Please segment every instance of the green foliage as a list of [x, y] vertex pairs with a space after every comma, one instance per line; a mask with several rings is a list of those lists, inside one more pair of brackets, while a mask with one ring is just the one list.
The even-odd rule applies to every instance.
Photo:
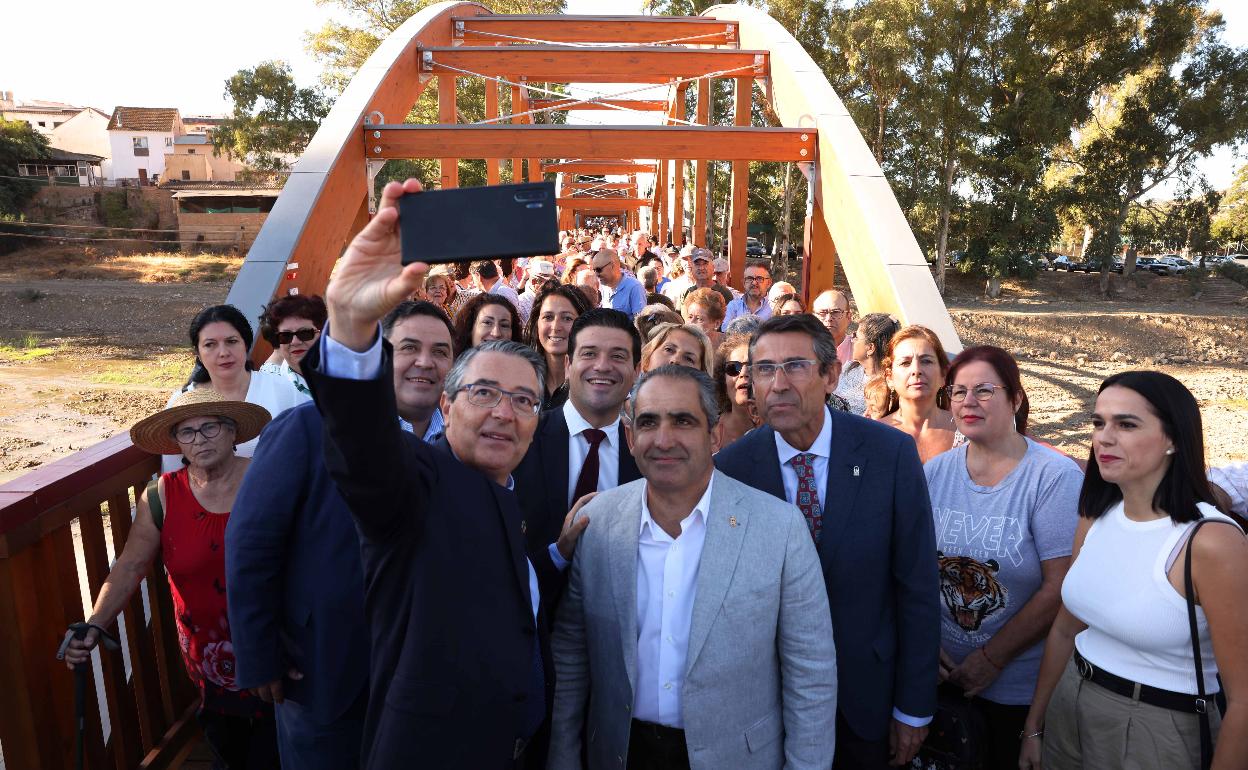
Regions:
[[233, 104], [232, 113], [212, 134], [215, 152], [240, 159], [254, 170], [264, 172], [282, 171], [306, 148], [329, 109], [330, 102], [318, 88], [298, 88], [288, 63], [277, 61], [265, 61], [250, 69], [241, 69], [226, 81], [225, 94]]
[[0, 120], [0, 216], [18, 216], [24, 207], [37, 192], [40, 186], [38, 182], [18, 179], [18, 165], [20, 161], [46, 158], [50, 155], [48, 141], [44, 136], [33, 129], [24, 121], [12, 121]]
[[1248, 288], [1248, 268], [1234, 262], [1228, 261], [1222, 263], [1218, 269], [1219, 274]]
[[1239, 244], [1248, 239], [1248, 164], [1239, 168], [1230, 186], [1221, 200], [1220, 205], [1210, 224], [1211, 236], [1219, 242], [1225, 244]]

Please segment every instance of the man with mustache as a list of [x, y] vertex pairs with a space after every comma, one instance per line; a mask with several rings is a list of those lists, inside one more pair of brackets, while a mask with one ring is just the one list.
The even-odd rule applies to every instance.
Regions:
[[703, 769], [736, 768], [828, 768], [833, 756], [836, 703], [836, 664], [827, 599], [806, 525], [796, 508], [715, 472], [712, 457], [718, 412], [713, 381], [703, 371], [669, 364], [640, 375], [629, 406], [628, 441], [644, 479], [599, 493], [583, 510], [593, 521], [578, 547], [552, 639], [557, 676], [549, 768], [581, 768], [583, 756], [591, 768]]
[[[517, 492], [530, 524], [528, 538], [530, 550], [541, 550], [560, 536], [567, 511], [583, 496], [639, 479], [641, 474], [626, 446], [625, 432], [621, 422], [621, 409], [635, 380], [642, 345], [640, 335], [625, 313], [607, 308], [594, 308], [576, 318], [569, 333], [566, 369], [570, 395], [562, 407], [543, 412], [531, 446], [516, 473]], [[540, 571], [547, 565], [543, 559], [535, 562]], [[561, 568], [565, 564], [556, 558], [555, 564]]]
[[[268, 426], [237, 497], [225, 539], [229, 613], [237, 668], [236, 683], [276, 705], [279, 752], [285, 768], [338, 770], [358, 767], [368, 680], [368, 635], [365, 623], [363, 571], [354, 522], [327, 469], [323, 454], [323, 420], [312, 402], [286, 411]], [[438, 402], [453, 359], [451, 320], [432, 303], [404, 301], [383, 319], [382, 329], [394, 352], [393, 388], [400, 426], [431, 443], [442, 436], [443, 421]]]
[[836, 386], [839, 369], [836, 345], [830, 332], [810, 314], [774, 317], [762, 323], [751, 342], [749, 360], [756, 404], [765, 423], [716, 455], [717, 467], [729, 476], [798, 506], [805, 516], [817, 548], [830, 601], [840, 681], [835, 769], [875, 769], [908, 764], [921, 745], [935, 711], [939, 638], [939, 590], [934, 528], [925, 477], [914, 443], [906, 434], [865, 418], [828, 408], [824, 401]]

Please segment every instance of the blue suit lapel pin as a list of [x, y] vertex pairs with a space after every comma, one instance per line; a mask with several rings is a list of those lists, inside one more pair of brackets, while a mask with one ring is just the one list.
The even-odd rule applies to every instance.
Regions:
[[730, 516], [729, 519], [729, 523], [730, 527], [736, 527], [737, 525], [737, 521], [735, 516]]
[[852, 470], [853, 476], [858, 477], [860, 476], [860, 467], [856, 465], [854, 465]]

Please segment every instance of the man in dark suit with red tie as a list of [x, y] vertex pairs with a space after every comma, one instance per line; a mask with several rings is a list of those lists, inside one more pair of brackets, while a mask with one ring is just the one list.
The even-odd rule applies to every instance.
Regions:
[[[543, 413], [528, 452], [515, 472], [517, 493], [530, 524], [526, 535], [531, 553], [546, 554], [549, 544], [559, 539], [568, 511], [583, 495], [608, 489], [639, 479], [641, 475], [626, 443], [620, 411], [635, 380], [642, 344], [638, 331], [622, 311], [597, 307], [576, 318], [569, 335], [567, 367], [570, 398], [563, 406]], [[540, 574], [551, 562], [539, 558], [534, 563]], [[555, 561], [556, 568], [566, 566]]]

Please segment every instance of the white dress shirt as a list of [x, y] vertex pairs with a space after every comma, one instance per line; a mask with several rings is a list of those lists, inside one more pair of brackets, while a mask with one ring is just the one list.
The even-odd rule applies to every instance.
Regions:
[[787, 501], [795, 505], [798, 482], [796, 471], [790, 462], [797, 455], [807, 453], [814, 455], [813, 468], [821, 508], [826, 509], [826, 488], [832, 437], [832, 426], [826, 408], [821, 411], [822, 428], [809, 449], [803, 450], [793, 447], [776, 431], [774, 436], [779, 457], [781, 475]]
[[[576, 502], [572, 499], [581, 470], [589, 453], [589, 443], [582, 431], [594, 427], [580, 415], [570, 399], [564, 403], [562, 410], [569, 432], [568, 461], [568, 483], [567, 496], [570, 506]], [[597, 487], [598, 491], [612, 489], [619, 485], [619, 432], [620, 420], [617, 415], [616, 421], [602, 428], [606, 436], [598, 446], [599, 460], [599, 469]]]
[[691, 513], [680, 522], [681, 535], [673, 540], [652, 518], [643, 491], [636, 580], [638, 630], [637, 675], [633, 714], [637, 719], [683, 729], [682, 696], [692, 615], [696, 594], [696, 580], [706, 533], [706, 525], [713, 482], [713, 478]]
[[[815, 456], [812, 464], [821, 508], [826, 513], [828, 507], [827, 500], [827, 489], [828, 467], [832, 437], [832, 424], [826, 407], [822, 412], [822, 425], [821, 430], [809, 449], [801, 450], [793, 447], [781, 437], [779, 431], [775, 432], [775, 440], [778, 452], [782, 480], [787, 501], [795, 505], [798, 481], [796, 471], [790, 463], [792, 458], [804, 452]], [[914, 727], [923, 727], [931, 722], [931, 717], [915, 717], [893, 708], [893, 718], [902, 723]]]
[[[321, 354], [320, 369], [329, 376], [338, 378], [359, 380], [374, 379], [380, 375], [382, 360], [381, 329], [379, 324], [375, 342], [366, 352], [356, 352], [329, 337], [328, 322], [321, 337]], [[538, 579], [532, 563], [526, 556], [526, 561], [532, 613], [536, 623], [540, 604], [540, 595]], [[510, 490], [514, 488], [514, 481], [509, 474], [506, 487]], [[557, 553], [555, 545], [551, 544], [548, 550]]]

